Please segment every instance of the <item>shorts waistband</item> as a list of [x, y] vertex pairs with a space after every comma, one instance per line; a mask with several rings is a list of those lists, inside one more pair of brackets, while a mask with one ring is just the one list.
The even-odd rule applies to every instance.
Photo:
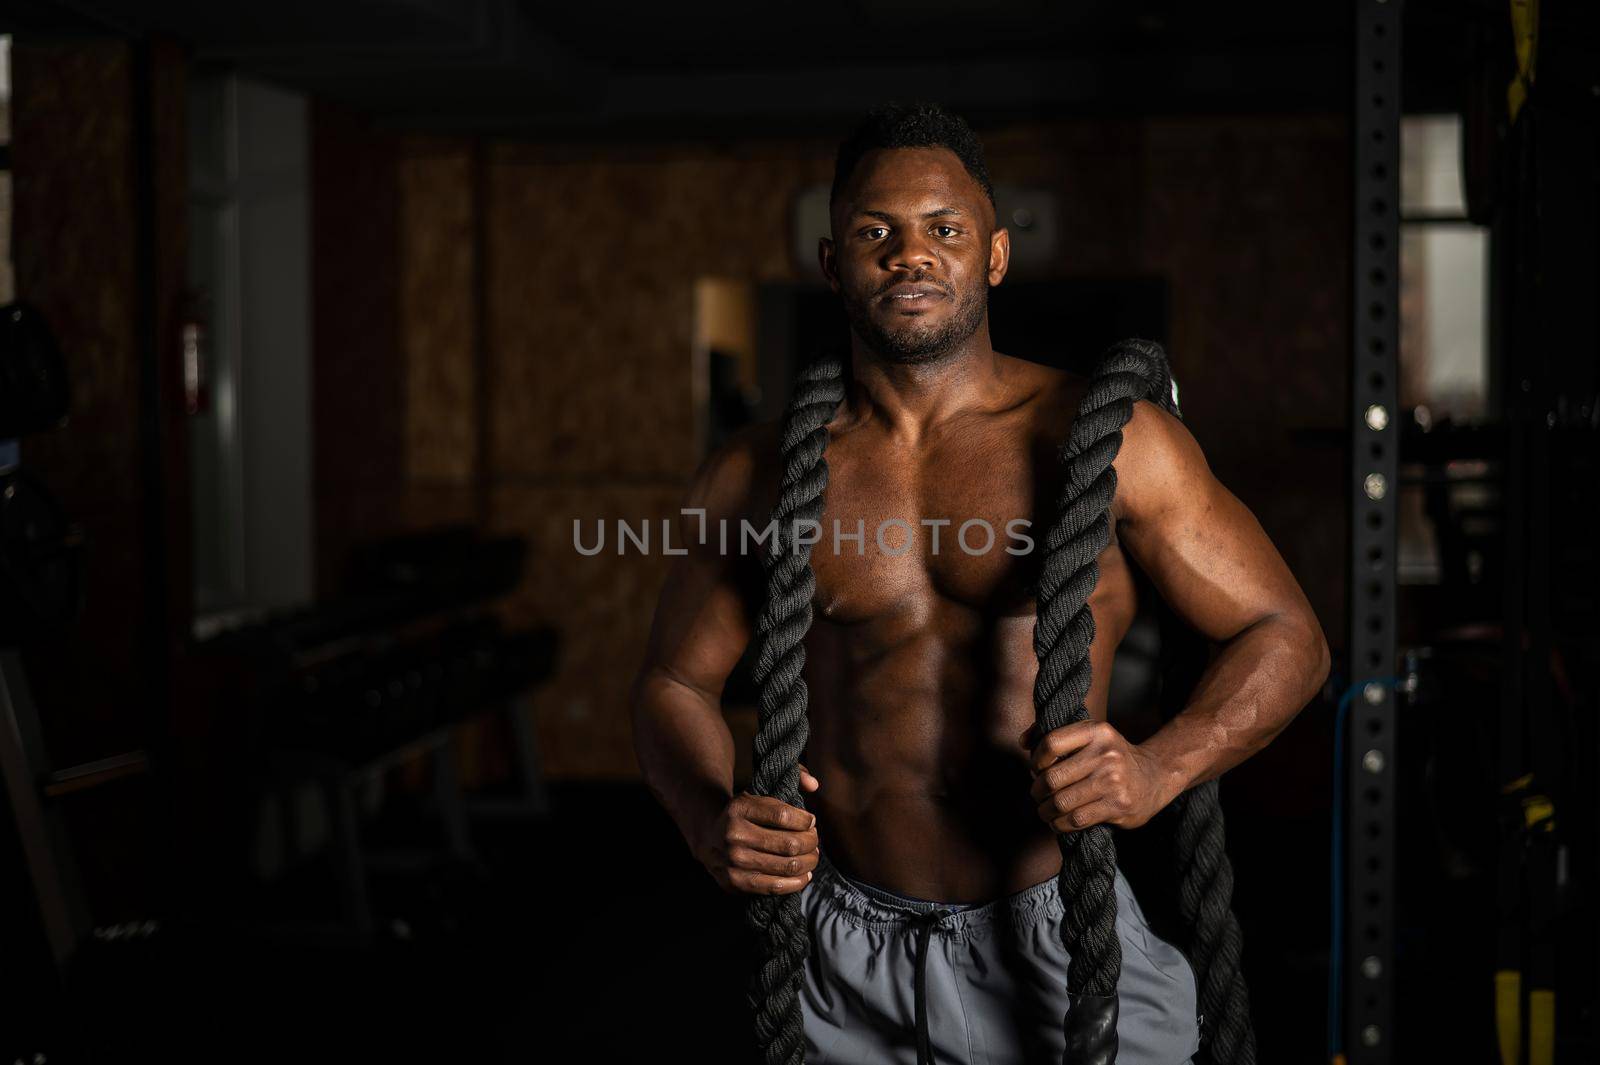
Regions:
[[942, 934], [957, 935], [989, 926], [1004, 915], [1014, 924], [1028, 925], [1041, 920], [1060, 917], [1064, 909], [1056, 876], [1015, 893], [985, 903], [957, 904], [912, 898], [845, 876], [819, 848], [819, 862], [808, 890], [822, 892], [835, 910], [852, 923], [862, 927], [892, 930], [924, 925], [931, 919]]

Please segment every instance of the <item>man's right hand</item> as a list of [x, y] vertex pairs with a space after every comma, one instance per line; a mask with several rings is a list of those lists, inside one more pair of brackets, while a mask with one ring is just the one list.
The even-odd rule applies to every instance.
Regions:
[[[771, 797], [743, 793], [731, 799], [716, 818], [706, 826], [694, 849], [695, 855], [725, 892], [780, 896], [802, 890], [809, 882], [820, 857], [815, 815]], [[821, 785], [803, 766], [799, 769], [802, 791], [813, 792]]]

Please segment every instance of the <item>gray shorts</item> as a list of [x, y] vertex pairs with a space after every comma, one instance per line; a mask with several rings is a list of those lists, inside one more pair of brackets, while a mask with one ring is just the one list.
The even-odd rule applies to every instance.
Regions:
[[[824, 854], [811, 882], [800, 894], [812, 942], [802, 993], [807, 1065], [917, 1065], [920, 1020], [935, 1064], [942, 1065], [1059, 1065], [1062, 1055], [1068, 957], [1059, 937], [1063, 908], [1056, 877], [994, 902], [965, 906], [912, 899], [844, 876]], [[1199, 1049], [1195, 975], [1180, 950], [1151, 931], [1121, 870], [1116, 873], [1117, 927], [1124, 952], [1119, 986], [1118, 1065], [1184, 1065]]]

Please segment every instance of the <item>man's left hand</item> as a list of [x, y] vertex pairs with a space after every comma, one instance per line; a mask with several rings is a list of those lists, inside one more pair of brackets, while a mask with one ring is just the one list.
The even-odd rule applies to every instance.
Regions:
[[1106, 721], [1086, 720], [1055, 729], [1037, 743], [1038, 727], [1033, 725], [1022, 735], [1023, 746], [1032, 749], [1031, 768], [1034, 778], [1031, 793], [1038, 805], [1039, 816], [1058, 833], [1074, 832], [1102, 823], [1129, 829], [1143, 825], [1173, 799], [1171, 776], [1157, 758], [1129, 741]]

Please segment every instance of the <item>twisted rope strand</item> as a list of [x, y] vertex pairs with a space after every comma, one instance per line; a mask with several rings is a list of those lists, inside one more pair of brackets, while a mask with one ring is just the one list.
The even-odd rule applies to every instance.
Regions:
[[[772, 519], [775, 524], [772, 546], [763, 560], [768, 600], [756, 624], [758, 651], [752, 674], [761, 696], [754, 745], [752, 791], [803, 808], [798, 778], [798, 761], [808, 739], [807, 690], [801, 674], [805, 663], [804, 638], [811, 624], [815, 576], [810, 561], [811, 543], [797, 534], [796, 525], [820, 521], [829, 471], [824, 456], [828, 438], [826, 426], [844, 395], [844, 370], [840, 360], [825, 357], [803, 369], [785, 415], [781, 441], [783, 472]], [[798, 893], [752, 898], [747, 907], [747, 923], [755, 931], [761, 960], [749, 993], [757, 1039], [766, 1065], [802, 1065], [804, 1058], [803, 1017], [799, 994], [809, 943]]]
[[[1085, 700], [1092, 684], [1090, 650], [1097, 630], [1087, 602], [1099, 580], [1098, 555], [1111, 541], [1110, 509], [1118, 483], [1113, 463], [1136, 400], [1147, 392], [1146, 380], [1116, 359], [1104, 358], [1083, 398], [1062, 454], [1066, 475], [1046, 537], [1036, 600], [1034, 647], [1039, 664], [1034, 689], [1035, 714], [1041, 735], [1089, 717]], [[1063, 860], [1057, 884], [1064, 906], [1061, 937], [1069, 956], [1067, 987], [1072, 1004], [1063, 1023], [1070, 1064], [1111, 1065], [1117, 1053], [1116, 991], [1121, 969], [1121, 947], [1116, 931], [1116, 849], [1110, 826], [1098, 825], [1057, 836]]]
[[[1196, 969], [1199, 1012], [1206, 1022], [1205, 1052], [1212, 1065], [1254, 1065], [1256, 1058], [1248, 990], [1241, 970], [1242, 932], [1231, 907], [1233, 872], [1225, 847], [1225, 823], [1215, 779], [1186, 790], [1171, 805], [1176, 825], [1173, 860], [1177, 871], [1179, 911], [1190, 934], [1189, 955]], [[1148, 384], [1148, 398], [1177, 418], [1182, 416], [1172, 387], [1169, 365], [1160, 346], [1148, 341], [1131, 340], [1119, 345], [1118, 365], [1142, 374]]]
[[1212, 1065], [1254, 1065], [1256, 1058], [1248, 990], [1241, 970], [1242, 932], [1231, 907], [1233, 871], [1225, 849], [1224, 817], [1219, 803], [1217, 782], [1213, 779], [1185, 791], [1174, 804], [1176, 820], [1175, 855], [1179, 884], [1179, 909], [1190, 932], [1190, 955], [1197, 971], [1199, 1009], [1208, 1026], [1206, 1050]]

